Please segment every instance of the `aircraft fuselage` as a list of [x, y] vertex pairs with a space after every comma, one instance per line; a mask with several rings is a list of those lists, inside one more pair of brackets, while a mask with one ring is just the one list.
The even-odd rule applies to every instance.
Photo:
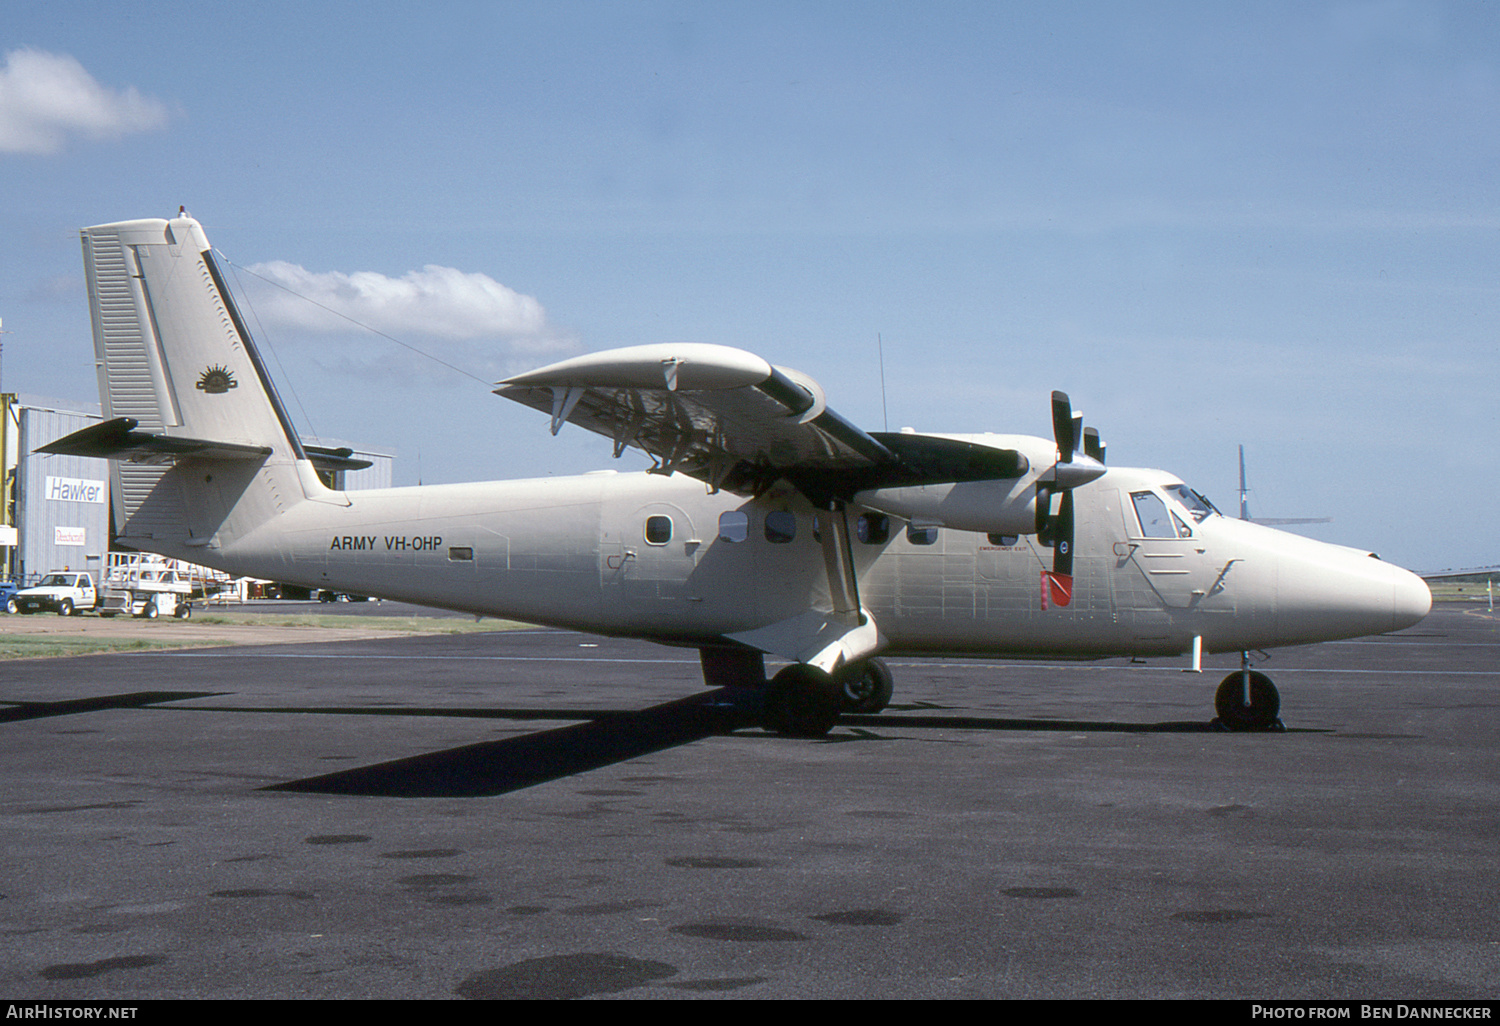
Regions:
[[[705, 646], [830, 604], [821, 540], [829, 516], [788, 486], [755, 498], [709, 492], [702, 482], [681, 476], [605, 472], [572, 477], [337, 493], [348, 504], [302, 501], [274, 522], [226, 545], [170, 553], [225, 569], [312, 587], [364, 594], [549, 625]], [[860, 600], [878, 624], [890, 652], [1089, 656], [1182, 654], [1199, 638], [1206, 652], [1274, 647], [1395, 630], [1424, 616], [1431, 599], [1419, 578], [1366, 554], [1209, 513], [1200, 518], [1176, 501], [1177, 478], [1159, 471], [1112, 467], [1102, 478], [1076, 489], [1077, 521], [1073, 595], [1066, 607], [1048, 600], [1042, 577], [1052, 553], [1034, 534], [1001, 536], [908, 522], [856, 506], [847, 508]], [[1045, 456], [1050, 441], [1006, 437]]]

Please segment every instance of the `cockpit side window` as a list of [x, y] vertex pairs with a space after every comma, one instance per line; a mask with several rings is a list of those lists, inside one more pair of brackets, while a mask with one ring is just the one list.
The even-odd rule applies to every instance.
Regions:
[[1213, 504], [1200, 494], [1185, 485], [1177, 484], [1164, 487], [1168, 495], [1180, 502], [1188, 511], [1196, 522], [1200, 523], [1211, 514], [1215, 514], [1219, 512]]
[[1132, 492], [1131, 497], [1140, 525], [1143, 538], [1176, 538], [1182, 536], [1179, 530], [1186, 533], [1186, 528], [1169, 512], [1163, 499], [1152, 491]]

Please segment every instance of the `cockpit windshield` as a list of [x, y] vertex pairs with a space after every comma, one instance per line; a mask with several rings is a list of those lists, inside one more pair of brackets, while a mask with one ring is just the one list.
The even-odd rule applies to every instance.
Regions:
[[1183, 505], [1191, 514], [1196, 522], [1200, 523], [1209, 516], [1215, 514], [1222, 515], [1210, 501], [1195, 491], [1182, 484], [1164, 486], [1164, 491]]

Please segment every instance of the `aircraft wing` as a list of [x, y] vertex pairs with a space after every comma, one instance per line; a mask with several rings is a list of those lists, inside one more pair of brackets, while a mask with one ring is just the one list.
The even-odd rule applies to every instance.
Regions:
[[1418, 576], [1427, 581], [1436, 581], [1469, 578], [1495, 577], [1500, 574], [1500, 565], [1466, 569], [1431, 571], [1433, 572], [1419, 572]]
[[874, 487], [1018, 477], [1027, 470], [1026, 458], [1017, 452], [928, 436], [866, 433], [829, 409], [821, 386], [801, 373], [772, 365], [747, 351], [715, 345], [688, 343], [638, 346], [584, 355], [506, 379], [494, 392], [550, 415], [554, 435], [568, 421], [612, 439], [617, 457], [628, 447], [640, 448], [655, 460], [657, 473], [681, 472], [733, 493], [755, 494], [784, 476], [815, 499], [847, 498], [857, 491]]

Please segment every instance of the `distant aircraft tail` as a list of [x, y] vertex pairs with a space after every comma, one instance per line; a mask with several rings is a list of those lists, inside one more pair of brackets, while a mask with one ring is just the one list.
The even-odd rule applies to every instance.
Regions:
[[320, 483], [232, 301], [199, 222], [185, 217], [129, 221], [83, 229], [82, 238], [104, 422], [54, 443], [48, 450], [111, 458], [115, 529], [124, 545], [210, 562], [200, 554], [230, 544], [302, 498], [331, 498]]

